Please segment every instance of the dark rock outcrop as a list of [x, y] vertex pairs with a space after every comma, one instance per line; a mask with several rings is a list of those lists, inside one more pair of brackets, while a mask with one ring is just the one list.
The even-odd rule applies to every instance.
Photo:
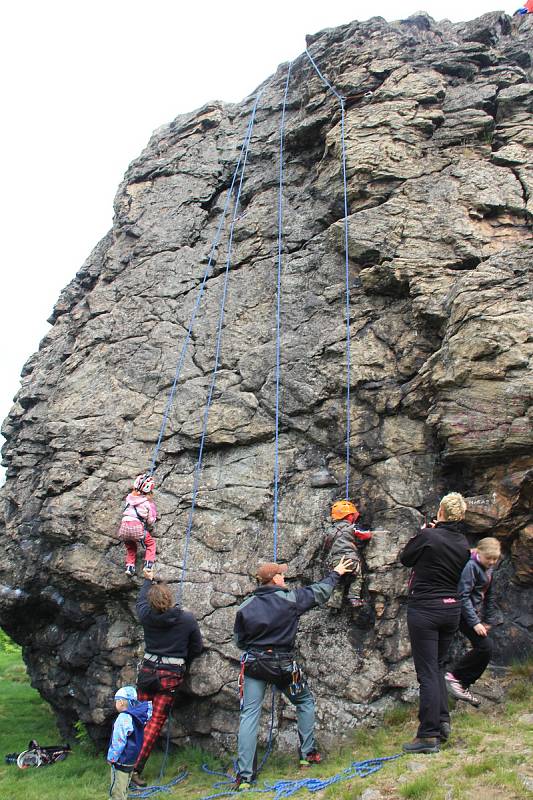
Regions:
[[[496, 580], [502, 619], [495, 633], [500, 662], [531, 651], [533, 641], [532, 416], [531, 256], [533, 101], [531, 51], [533, 20], [492, 13], [466, 24], [437, 23], [423, 14], [393, 24], [377, 18], [309, 36], [308, 48], [330, 82], [345, 96], [351, 298], [351, 489], [369, 526], [391, 532], [372, 541], [366, 555], [371, 619], [320, 609], [303, 618], [299, 645], [316, 693], [322, 742], [382, 713], [397, 697], [411, 697], [415, 684], [405, 624], [405, 573], [396, 555], [446, 490], [459, 489], [467, 496], [473, 536], [497, 534], [507, 555]], [[113, 537], [131, 477], [149, 464], [169, 390], [254, 98], [237, 106], [212, 103], [157, 130], [118, 188], [113, 227], [61, 295], [53, 311], [50, 332], [24, 367], [21, 389], [4, 427], [7, 482], [3, 489], [0, 623], [22, 645], [34, 686], [51, 702], [64, 728], [81, 718], [96, 739], [104, 733], [109, 696], [116, 685], [133, 679], [142, 641], [133, 613], [136, 593], [122, 571], [122, 550]], [[262, 86], [235, 232], [218, 379], [211, 411], [183, 600], [197, 613], [208, 647], [195, 664], [177, 715], [175, 738], [234, 748], [237, 721], [236, 677], [238, 653], [230, 639], [235, 607], [252, 586], [250, 572], [259, 558], [271, 559], [275, 372], [274, 316], [276, 285], [279, 126], [286, 65]], [[290, 576], [306, 582], [322, 574], [321, 543], [330, 501], [341, 494], [344, 477], [345, 399], [344, 247], [339, 104], [302, 54], [293, 64], [286, 118], [282, 298], [279, 558], [290, 561]], [[159, 573], [173, 583], [179, 581], [204, 406], [211, 373], [227, 243], [224, 237], [205, 290], [160, 455], [157, 477]], [[280, 709], [279, 736], [284, 743], [293, 711], [286, 705]]]

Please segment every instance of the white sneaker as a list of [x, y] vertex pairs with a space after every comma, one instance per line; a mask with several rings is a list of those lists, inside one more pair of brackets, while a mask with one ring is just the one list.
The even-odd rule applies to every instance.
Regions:
[[450, 672], [445, 674], [445, 680], [448, 693], [457, 699], [458, 699], [468, 702], [476, 707], [480, 705], [480, 700], [471, 693], [469, 689], [464, 687], [458, 679]]

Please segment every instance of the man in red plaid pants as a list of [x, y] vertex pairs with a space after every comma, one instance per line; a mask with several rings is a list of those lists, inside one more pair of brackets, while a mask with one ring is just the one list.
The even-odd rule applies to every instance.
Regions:
[[137, 681], [138, 700], [152, 700], [152, 716], [145, 727], [143, 745], [136, 762], [131, 782], [139, 786], [147, 786], [142, 774], [145, 765], [172, 707], [177, 690], [183, 682], [187, 664], [203, 650], [203, 643], [198, 624], [192, 614], [184, 611], [175, 603], [172, 591], [166, 584], [153, 582], [153, 570], [144, 570], [145, 578], [137, 603], [137, 613], [144, 630], [145, 650]]

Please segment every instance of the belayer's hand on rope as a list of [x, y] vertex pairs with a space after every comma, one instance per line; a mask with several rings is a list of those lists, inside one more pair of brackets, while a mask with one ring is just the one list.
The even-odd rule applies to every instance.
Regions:
[[354, 567], [354, 561], [345, 556], [342, 556], [339, 562], [333, 570], [341, 576], [352, 571]]

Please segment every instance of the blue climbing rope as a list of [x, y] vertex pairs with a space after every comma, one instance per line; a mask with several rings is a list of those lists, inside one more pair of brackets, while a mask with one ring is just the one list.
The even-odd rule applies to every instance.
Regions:
[[207, 430], [209, 415], [219, 367], [219, 363], [229, 272], [231, 261], [234, 230], [237, 219], [240, 199], [251, 138], [257, 107], [262, 91], [257, 94], [254, 105], [245, 141], [243, 145], [243, 155], [241, 172], [235, 199], [228, 241], [228, 247], [220, 306], [215, 351], [214, 364], [204, 413], [202, 430], [194, 476], [191, 504], [186, 531], [184, 551], [178, 595], [178, 602], [182, 600], [184, 581], [187, 567], [188, 553], [192, 528], [192, 524], [198, 490], [203, 458], [203, 453]]
[[218, 248], [223, 227], [226, 217], [230, 201], [241, 165], [246, 146], [246, 142], [249, 141], [250, 127], [252, 119], [248, 123], [246, 132], [239, 156], [227, 194], [221, 217], [214, 237], [208, 260], [189, 323], [186, 335], [177, 363], [172, 386], [168, 396], [158, 437], [152, 458], [149, 474], [153, 474], [156, 468], [157, 459], [174, 401], [178, 383], [180, 377], [195, 321], [205, 289], [206, 284], [211, 272], [212, 263]]
[[278, 213], [278, 245], [277, 278], [276, 325], [276, 357], [275, 380], [275, 447], [274, 470], [274, 498], [273, 521], [273, 561], [277, 562], [278, 520], [279, 486], [279, 417], [280, 395], [280, 327], [281, 293], [282, 247], [283, 221], [283, 176], [284, 134], [286, 104], [292, 64], [291, 62], [288, 67], [284, 93], [280, 126], [279, 176]]
[[344, 238], [345, 260], [345, 306], [346, 330], [346, 460], [345, 498], [349, 500], [350, 452], [351, 420], [351, 398], [350, 394], [351, 374], [351, 342], [350, 319], [350, 295], [349, 262], [348, 214], [346, 155], [345, 128], [345, 97], [338, 92], [322, 73], [307, 48], [305, 52], [313, 67], [322, 81], [337, 98], [339, 102], [341, 113], [341, 148], [344, 206]]
[[[279, 800], [290, 797], [304, 789], [312, 793], [324, 790], [330, 786], [358, 777], [364, 778], [379, 771], [386, 764], [403, 756], [402, 752], [391, 756], [369, 759], [361, 761], [355, 761], [339, 773], [327, 778], [308, 777], [295, 780], [282, 780], [274, 782], [264, 782], [262, 787], [254, 786], [250, 789], [237, 791], [229, 788], [225, 791], [218, 792], [198, 799], [199, 800], [215, 800], [215, 798], [237, 794], [266, 793], [273, 794], [272, 800]], [[223, 776], [226, 780], [220, 781], [214, 784], [213, 788], [222, 788], [234, 782], [234, 778], [227, 773], [209, 770], [203, 764], [202, 769], [210, 774]]]
[[145, 800], [145, 798], [150, 798], [159, 793], [164, 793], [173, 792], [174, 787], [181, 783], [190, 775], [186, 769], [166, 784], [155, 784], [151, 786], [143, 787], [135, 787], [130, 784], [128, 792], [128, 796], [137, 800]]

